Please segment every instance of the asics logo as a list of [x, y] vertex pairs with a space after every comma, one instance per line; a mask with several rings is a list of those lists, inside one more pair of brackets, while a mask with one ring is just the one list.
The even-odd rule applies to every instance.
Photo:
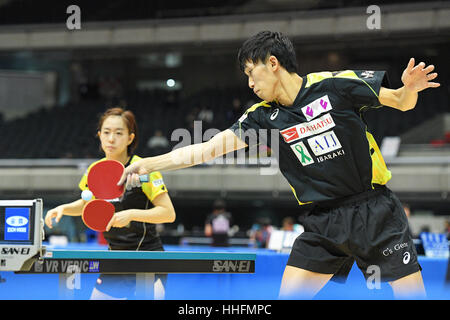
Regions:
[[270, 119], [273, 120], [278, 116], [279, 110], [278, 108], [271, 114]]
[[403, 262], [404, 264], [408, 264], [410, 260], [410, 254], [409, 252], [405, 252], [403, 255]]

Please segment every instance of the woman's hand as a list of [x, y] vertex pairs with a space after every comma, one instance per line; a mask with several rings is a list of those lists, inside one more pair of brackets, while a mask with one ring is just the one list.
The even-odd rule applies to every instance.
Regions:
[[45, 217], [45, 223], [50, 229], [53, 227], [52, 223], [52, 219], [54, 218], [57, 224], [59, 222], [61, 218], [64, 214], [63, 212], [63, 208], [60, 206], [57, 207], [48, 211]]
[[106, 231], [109, 231], [111, 227], [122, 228], [128, 226], [129, 224], [132, 220], [132, 211], [128, 210], [124, 210], [122, 211], [116, 212], [111, 219], [106, 228]]

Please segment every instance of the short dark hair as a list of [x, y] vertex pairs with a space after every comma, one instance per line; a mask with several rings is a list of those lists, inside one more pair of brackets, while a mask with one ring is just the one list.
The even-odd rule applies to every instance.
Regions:
[[226, 204], [224, 200], [222, 199], [216, 199], [213, 204], [213, 209], [218, 210], [225, 210], [226, 206]]
[[290, 73], [297, 72], [298, 66], [295, 51], [292, 43], [287, 36], [284, 35], [280, 32], [262, 31], [246, 40], [241, 47], [238, 53], [238, 60], [241, 71], [244, 71], [246, 62], [251, 61], [255, 63], [260, 61], [265, 63], [270, 55], [276, 56], [281, 65]]

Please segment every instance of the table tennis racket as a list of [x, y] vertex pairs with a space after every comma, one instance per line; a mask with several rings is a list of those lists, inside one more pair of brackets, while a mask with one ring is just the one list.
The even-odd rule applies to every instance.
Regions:
[[102, 232], [106, 231], [106, 227], [113, 216], [115, 212], [115, 208], [113, 204], [104, 200], [99, 199], [95, 199], [87, 203], [83, 209], [82, 215], [82, 219], [86, 226], [95, 231]]
[[[117, 185], [122, 175], [125, 168], [121, 162], [114, 160], [105, 160], [97, 163], [90, 169], [87, 178], [88, 188], [97, 199], [109, 199], [107, 200], [118, 198], [124, 193], [124, 185], [119, 186]], [[140, 175], [140, 181], [144, 183], [149, 181], [149, 175]]]

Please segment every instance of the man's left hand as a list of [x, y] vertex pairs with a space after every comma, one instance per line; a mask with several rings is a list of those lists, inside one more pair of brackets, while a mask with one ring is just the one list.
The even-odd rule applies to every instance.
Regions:
[[426, 66], [425, 62], [421, 62], [415, 66], [415, 59], [411, 58], [407, 66], [402, 75], [401, 79], [406, 89], [415, 92], [419, 92], [425, 89], [430, 88], [436, 88], [440, 86], [440, 84], [436, 82], [430, 82], [437, 77], [437, 73], [431, 73], [434, 69], [433, 65]]

